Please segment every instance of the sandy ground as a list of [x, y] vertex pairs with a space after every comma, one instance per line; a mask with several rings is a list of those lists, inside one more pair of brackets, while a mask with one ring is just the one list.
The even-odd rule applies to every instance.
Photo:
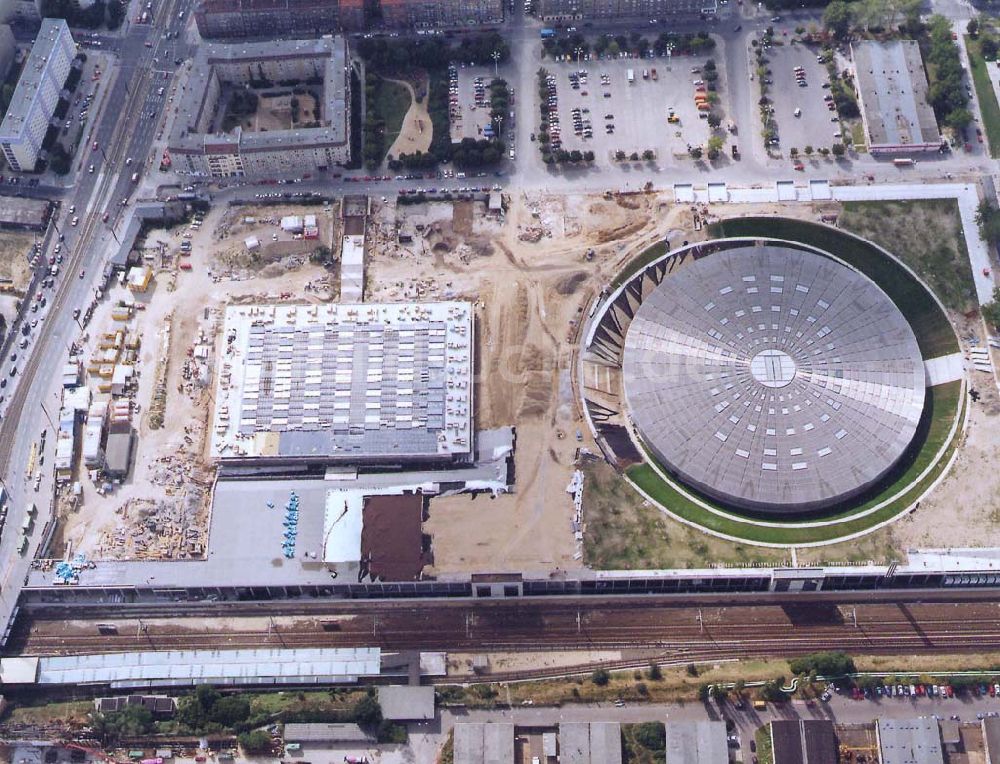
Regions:
[[[458, 496], [432, 500], [425, 531], [433, 536], [434, 573], [480, 570], [541, 571], [579, 567], [578, 547], [571, 528], [572, 502], [565, 490], [571, 476], [577, 449], [587, 441], [571, 375], [578, 322], [599, 287], [640, 240], [644, 246], [663, 234], [684, 211], [671, 212], [655, 197], [631, 199], [626, 206], [593, 197], [518, 196], [503, 222], [485, 219], [482, 204], [434, 204], [403, 208], [380, 207], [376, 216], [376, 234], [367, 282], [375, 286], [371, 299], [459, 297], [476, 301], [478, 329], [477, 418], [481, 428], [516, 425], [515, 493], [497, 498]], [[394, 234], [397, 228], [415, 231], [418, 225], [423, 229], [412, 244], [396, 245]], [[584, 256], [591, 246], [596, 250], [592, 261]], [[632, 238], [607, 244], [619, 234]]]
[[10, 232], [5, 231], [0, 238], [0, 281], [7, 282], [8, 280], [16, 291], [23, 292], [30, 280], [31, 271], [29, 261], [30, 253], [34, 240], [34, 236], [30, 234]]
[[[516, 653], [490, 652], [487, 670], [483, 674], [533, 670], [557, 667], [573, 667], [600, 662], [615, 662], [623, 659], [622, 650], [595, 650], [591, 651], [540, 652]], [[447, 671], [450, 676], [461, 677], [474, 674], [473, 659], [482, 655], [474, 654], [449, 652], [447, 658]]]
[[[508, 215], [500, 219], [486, 217], [483, 203], [434, 203], [412, 206], [375, 202], [369, 231], [366, 300], [373, 301], [465, 299], [475, 302], [477, 318], [476, 418], [481, 428], [514, 425], [517, 433], [514, 493], [496, 498], [460, 496], [432, 499], [425, 530], [433, 539], [434, 564], [426, 572], [436, 575], [482, 571], [547, 572], [581, 567], [581, 545], [572, 533], [572, 500], [566, 491], [580, 447], [595, 449], [583, 421], [573, 374], [579, 324], [595, 295], [630, 257], [664, 237], [674, 246], [704, 237], [704, 231], [693, 231], [691, 207], [672, 206], [655, 194], [612, 199], [578, 195], [518, 194], [507, 199]], [[209, 413], [211, 387], [201, 388], [184, 378], [185, 363], [200, 334], [215, 335], [224, 303], [236, 300], [327, 300], [336, 298], [338, 273], [308, 262], [307, 254], [317, 243], [272, 235], [282, 214], [318, 214], [323, 245], [339, 241], [337, 208], [287, 206], [212, 210], [200, 231], [183, 227], [151, 235], [158, 270], [154, 284], [131, 324], [142, 340], [137, 394], [139, 441], [135, 473], [109, 496], [100, 496], [84, 478], [83, 511], [68, 514], [62, 538], [91, 555], [116, 555], [108, 540], [115, 527], [135, 523], [135, 514], [125, 517], [123, 507], [131, 500], [161, 499], [180, 487], [176, 475], [208, 475], [203, 434]], [[877, 558], [914, 546], [960, 546], [993, 543], [999, 521], [1000, 475], [988, 468], [1000, 455], [1000, 395], [980, 382], [983, 399], [973, 406], [968, 436], [953, 473], [915, 513], [890, 528], [843, 549], [800, 554], [800, 563], [816, 557], [834, 559]], [[167, 396], [163, 428], [151, 428], [148, 415], [158, 373], [165, 373]], [[121, 289], [103, 302], [88, 331], [90, 341], [109, 326], [112, 303], [125, 293]], [[178, 271], [176, 251], [186, 234], [192, 242], [191, 271]], [[747, 559], [746, 548], [716, 549], [720, 559], [734, 562]], [[794, 216], [813, 219], [828, 208], [804, 205], [790, 210]], [[261, 255], [248, 255], [242, 241], [253, 234], [264, 244]], [[730, 207], [728, 215], [776, 212], [772, 207]], [[688, 538], [666, 518], [664, 533]], [[414, 237], [410, 243], [397, 243], [402, 231]]]
[[[120, 540], [146, 526], [144, 514], [151, 502], [167, 502], [154, 513], [160, 523], [169, 518], [171, 502], [200, 501], [200, 512], [196, 518], [178, 517], [180, 528], [200, 531], [193, 540], [204, 545], [207, 523], [208, 495], [212, 466], [205, 458], [205, 433], [211, 406], [211, 376], [206, 387], [192, 382], [184, 372], [194, 345], [203, 337], [214, 347], [223, 305], [233, 300], [321, 300], [330, 298], [331, 273], [301, 256], [284, 257], [272, 262], [244, 262], [227, 267], [222, 256], [236, 248], [244, 249], [242, 241], [250, 233], [269, 243], [276, 226], [262, 221], [288, 214], [315, 213], [319, 218], [322, 243], [331, 241], [336, 208], [286, 206], [256, 209], [252, 207], [231, 210], [221, 207], [211, 211], [198, 231], [183, 225], [167, 231], [154, 231], [147, 241], [147, 251], [154, 253], [156, 276], [147, 294], [134, 296], [118, 285], [105, 297], [84, 334], [88, 358], [98, 335], [112, 328], [111, 309], [121, 299], [133, 299], [145, 306], [129, 323], [129, 331], [141, 338], [138, 390], [133, 398], [138, 412], [132, 419], [138, 435], [133, 470], [123, 484], [104, 496], [81, 470], [82, 504], [72, 510], [64, 504], [64, 523], [52, 549], [57, 557], [66, 549], [85, 552], [90, 558], [142, 557], [142, 550]], [[162, 428], [149, 415], [158, 375], [164, 374], [166, 397]], [[178, 271], [180, 243], [187, 234], [192, 242], [191, 271]], [[180, 556], [180, 544], [152, 544], [146, 554]], [[282, 232], [277, 243], [302, 244]], [[198, 553], [185, 545], [186, 556]], [[244, 217], [254, 217], [255, 223], [243, 223]], [[310, 250], [318, 242], [306, 242]]]
[[404, 80], [389, 80], [405, 87], [409, 93], [411, 102], [400, 128], [400, 132], [387, 152], [388, 156], [396, 157], [401, 153], [411, 154], [417, 151], [426, 152], [430, 147], [432, 136], [432, 124], [427, 109], [426, 98], [420, 102], [416, 99], [412, 85]]

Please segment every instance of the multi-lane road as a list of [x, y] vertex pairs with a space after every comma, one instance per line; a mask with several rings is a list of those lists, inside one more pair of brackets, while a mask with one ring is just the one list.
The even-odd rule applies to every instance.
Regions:
[[[96, 172], [78, 171], [73, 187], [64, 195], [56, 224], [65, 238], [63, 245], [65, 259], [54, 287], [48, 292], [46, 309], [27, 316], [38, 323], [29, 333], [30, 346], [15, 362], [7, 355], [0, 360], [0, 373], [16, 382], [5, 401], [0, 426], [0, 470], [8, 496], [7, 531], [0, 535], [0, 623], [7, 624], [40, 534], [39, 530], [50, 518], [51, 481], [45, 479], [46, 491], [37, 493], [25, 472], [30, 450], [43, 429], [53, 430], [58, 409], [58, 374], [79, 328], [72, 317], [72, 309], [85, 306], [103, 277], [103, 260], [114, 238], [113, 227], [121, 221], [124, 201], [133, 189], [131, 164], [142, 164], [150, 152], [165, 98], [156, 92], [171, 83], [162, 77], [174, 72], [173, 56], [186, 56], [183, 28], [191, 0], [163, 0], [150, 24], [129, 24], [111, 48], [117, 55], [118, 65], [104, 76], [110, 87], [90, 138], [99, 147], [81, 146], [80, 150], [95, 154]], [[40, 518], [27, 553], [22, 556], [15, 550], [17, 534], [9, 529], [19, 527], [29, 504], [38, 503]], [[69, 206], [74, 205], [80, 224], [71, 226]], [[180, 34], [180, 39], [166, 40], [167, 31]], [[49, 455], [54, 447], [54, 435], [47, 439]], [[23, 336], [18, 325], [11, 332], [19, 340]], [[47, 262], [51, 249], [42, 252]], [[14, 376], [10, 375], [11, 366], [18, 367]], [[80, 168], [90, 164], [85, 157]]]

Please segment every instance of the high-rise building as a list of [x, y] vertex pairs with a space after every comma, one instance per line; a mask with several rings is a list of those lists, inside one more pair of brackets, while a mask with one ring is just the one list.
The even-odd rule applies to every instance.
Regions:
[[76, 54], [76, 46], [66, 22], [61, 19], [44, 19], [14, 93], [8, 110], [0, 127], [0, 147], [11, 170], [20, 172], [33, 170], [38, 159], [49, 124], [58, 104], [60, 94], [66, 81]]
[[663, 18], [674, 15], [714, 14], [717, 9], [717, 0], [536, 0], [535, 11], [538, 17], [546, 21], [564, 21], [584, 19], [652, 19]]

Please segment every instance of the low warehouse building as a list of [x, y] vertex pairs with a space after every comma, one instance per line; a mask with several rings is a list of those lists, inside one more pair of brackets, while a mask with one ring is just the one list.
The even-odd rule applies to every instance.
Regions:
[[47, 224], [51, 209], [51, 204], [48, 200], [6, 196], [0, 196], [0, 229], [9, 230], [43, 231]]
[[699, 721], [697, 722], [670, 722], [665, 725], [666, 737], [666, 764], [728, 764], [729, 756], [725, 722], [717, 721]]
[[910, 719], [877, 719], [876, 724], [876, 737], [879, 748], [881, 764], [943, 764], [944, 758], [939, 723], [934, 717], [921, 717]]
[[510, 723], [457, 723], [454, 728], [454, 764], [506, 764], [514, 761], [514, 725]]
[[942, 141], [934, 112], [927, 100], [928, 85], [918, 44], [912, 40], [896, 40], [887, 42], [863, 41], [852, 45], [852, 55], [855, 66], [857, 91], [870, 152], [874, 155], [887, 155], [939, 151]]

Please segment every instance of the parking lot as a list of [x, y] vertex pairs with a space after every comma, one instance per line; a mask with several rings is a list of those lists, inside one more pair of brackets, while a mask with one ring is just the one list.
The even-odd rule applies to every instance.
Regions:
[[475, 67], [455, 65], [455, 77], [452, 83], [450, 95], [451, 101], [451, 133], [453, 142], [458, 142], [465, 138], [480, 139], [484, 137], [481, 131], [490, 123], [490, 100], [489, 87], [494, 78], [493, 67]]
[[[768, 54], [770, 74], [769, 94], [774, 110], [773, 117], [776, 123], [780, 150], [787, 155], [791, 148], [797, 148], [801, 156], [804, 148], [810, 144], [815, 150], [824, 147], [829, 148], [837, 140], [833, 135], [841, 130], [836, 118], [836, 112], [829, 109], [824, 99], [830, 93], [826, 87], [829, 83], [825, 65], [817, 62], [817, 53], [803, 45], [786, 45], [772, 48]], [[800, 87], [797, 77], [796, 67], [801, 67], [802, 80], [806, 84]]]
[[[700, 118], [695, 102], [695, 81], [701, 79], [701, 70], [708, 57], [684, 57], [671, 59], [594, 61], [548, 64], [546, 68], [556, 78], [557, 104], [563, 150], [594, 151], [597, 164], [612, 162], [616, 151], [641, 154], [648, 149], [654, 151], [658, 161], [669, 162], [675, 154], [687, 156], [688, 145], [704, 145], [711, 133], [706, 118]], [[719, 100], [714, 109], [726, 125], [727, 110], [724, 74], [720, 67]], [[678, 120], [674, 123], [667, 122], [671, 109]], [[633, 71], [633, 82], [629, 85], [628, 72]]]

